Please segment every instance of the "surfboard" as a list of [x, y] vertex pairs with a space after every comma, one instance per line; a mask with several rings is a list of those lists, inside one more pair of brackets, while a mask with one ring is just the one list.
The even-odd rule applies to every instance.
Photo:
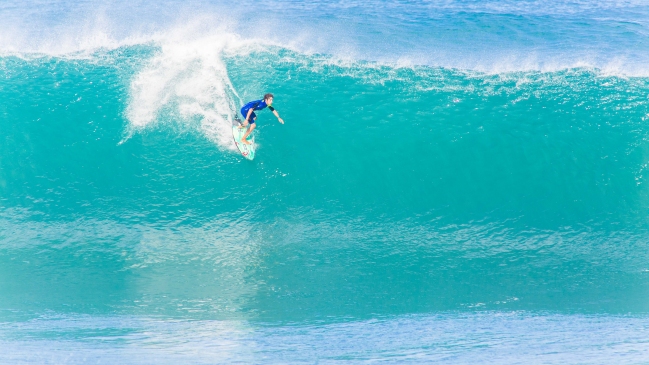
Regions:
[[245, 158], [249, 160], [253, 160], [255, 156], [255, 147], [254, 136], [248, 136], [247, 140], [251, 142], [251, 144], [247, 145], [240, 142], [241, 139], [247, 130], [247, 128], [239, 128], [239, 123], [234, 119], [232, 127], [232, 132], [234, 141], [238, 149]]

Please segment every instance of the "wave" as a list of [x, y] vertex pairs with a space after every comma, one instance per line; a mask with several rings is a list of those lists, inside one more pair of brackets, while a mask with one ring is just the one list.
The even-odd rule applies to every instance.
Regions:
[[[637, 124], [648, 117], [641, 96], [649, 86], [647, 78], [620, 77], [610, 70], [593, 68], [583, 64], [570, 68], [551, 71], [536, 70], [489, 73], [479, 71], [417, 65], [406, 62], [396, 63], [342, 59], [328, 54], [311, 54], [295, 50], [288, 46], [257, 38], [247, 39], [224, 28], [204, 33], [197, 26], [176, 29], [147, 42], [130, 44], [131, 40], [125, 40], [115, 49], [99, 47], [108, 43], [97, 43], [96, 47], [56, 56], [39, 53], [24, 53], [20, 55], [28, 63], [79, 60], [91, 68], [95, 65], [109, 66], [121, 73], [126, 89], [123, 117], [127, 122], [122, 143], [137, 133], [162, 125], [171, 126], [181, 131], [196, 130], [223, 150], [235, 150], [230, 134], [231, 120], [245, 100], [257, 98], [264, 93], [291, 84], [299, 89], [285, 93], [296, 94], [303, 90], [320, 88], [323, 92], [336, 93], [339, 81], [346, 79], [356, 80], [360, 85], [373, 85], [383, 88], [374, 91], [383, 98], [407, 98], [411, 92], [452, 94], [451, 103], [456, 104], [479, 97], [485, 98], [504, 96], [511, 105], [540, 98], [555, 103], [567, 98], [576, 105], [588, 104], [599, 109], [602, 117], [614, 117], [615, 109], [622, 106], [633, 110], [632, 119], [619, 122]], [[11, 72], [6, 56], [0, 59], [6, 72]], [[639, 183], [643, 181], [643, 168], [638, 168], [636, 173]], [[303, 83], [295, 83], [291, 77], [305, 79]], [[399, 85], [396, 91], [384, 86], [390, 85]], [[364, 93], [368, 90], [362, 86], [357, 92]], [[632, 150], [639, 146], [635, 141]]]

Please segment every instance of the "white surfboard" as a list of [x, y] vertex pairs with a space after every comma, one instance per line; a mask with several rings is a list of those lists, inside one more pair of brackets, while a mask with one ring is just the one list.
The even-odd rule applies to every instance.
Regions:
[[255, 156], [255, 147], [254, 136], [249, 135], [247, 139], [251, 144], [245, 144], [240, 142], [242, 137], [246, 132], [248, 128], [239, 128], [239, 123], [235, 120], [232, 127], [232, 132], [235, 144], [241, 153], [245, 158], [249, 160], [253, 160]]

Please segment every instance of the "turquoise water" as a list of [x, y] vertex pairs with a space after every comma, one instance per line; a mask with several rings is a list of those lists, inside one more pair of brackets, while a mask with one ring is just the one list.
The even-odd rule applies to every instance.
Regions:
[[[329, 3], [269, 2], [261, 12], [257, 3], [165, 2], [160, 4], [47, 1], [24, 4], [10, 2], [0, 8], [0, 124], [0, 338], [2, 363], [257, 363], [369, 361], [464, 363], [644, 363], [649, 362], [649, 191], [647, 187], [649, 120], [648, 6], [632, 2], [470, 2], [420, 3], [374, 1]], [[284, 125], [267, 112], [259, 112], [256, 159], [251, 162], [240, 157], [229, 134], [233, 109], [272, 91]]]

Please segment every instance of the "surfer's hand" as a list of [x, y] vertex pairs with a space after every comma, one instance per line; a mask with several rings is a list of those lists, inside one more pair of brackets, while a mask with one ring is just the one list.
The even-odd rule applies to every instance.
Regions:
[[282, 118], [278, 118], [278, 121], [282, 124], [284, 124], [284, 122]]

